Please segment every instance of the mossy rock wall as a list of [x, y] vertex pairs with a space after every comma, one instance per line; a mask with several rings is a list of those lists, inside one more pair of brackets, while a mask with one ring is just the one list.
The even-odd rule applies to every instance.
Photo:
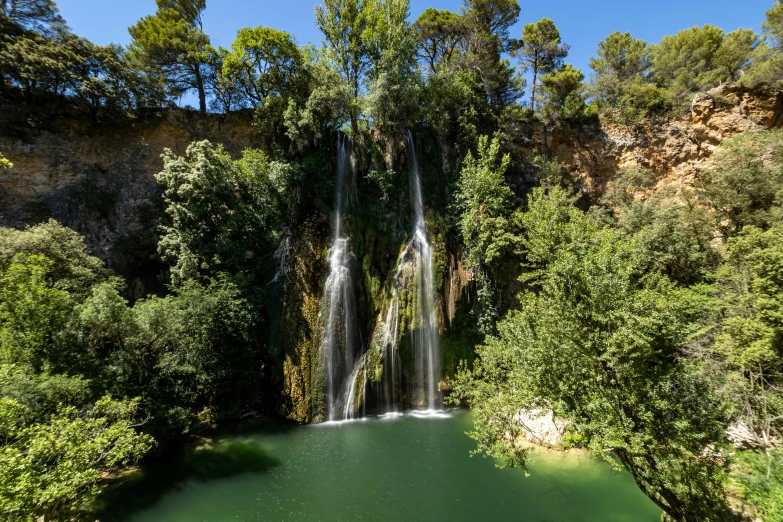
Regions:
[[304, 223], [297, 237], [292, 238], [291, 253], [291, 268], [286, 286], [280, 324], [280, 341], [283, 381], [282, 386], [280, 412], [283, 416], [301, 423], [310, 423], [313, 419], [313, 402], [318, 399], [316, 391], [318, 376], [314, 374], [314, 364], [317, 353], [320, 301], [323, 285], [322, 276], [325, 270], [326, 256], [328, 246], [312, 224]]

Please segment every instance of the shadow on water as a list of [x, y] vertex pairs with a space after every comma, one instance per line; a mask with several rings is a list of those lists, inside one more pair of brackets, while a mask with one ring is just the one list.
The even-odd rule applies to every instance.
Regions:
[[156, 504], [165, 496], [183, 489], [194, 482], [205, 482], [227, 478], [247, 473], [264, 473], [281, 463], [269, 456], [262, 447], [259, 439], [251, 435], [283, 433], [296, 428], [294, 424], [273, 420], [265, 420], [258, 422], [243, 422], [224, 427], [190, 445], [166, 451], [149, 462], [112, 480], [110, 484], [85, 512], [84, 521], [122, 521], [141, 510]]

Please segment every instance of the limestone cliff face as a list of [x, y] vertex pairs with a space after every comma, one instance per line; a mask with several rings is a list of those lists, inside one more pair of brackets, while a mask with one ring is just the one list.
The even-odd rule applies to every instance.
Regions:
[[598, 129], [555, 133], [549, 143], [556, 158], [565, 164], [586, 183], [589, 190], [601, 192], [619, 169], [629, 167], [651, 168], [661, 179], [687, 184], [692, 183], [695, 174], [707, 165], [715, 148], [725, 139], [752, 129], [776, 128], [783, 125], [783, 94], [776, 91], [749, 92], [735, 86], [723, 86], [709, 92], [696, 95], [691, 105], [690, 114], [682, 118], [645, 124], [634, 128], [603, 123]]
[[172, 110], [147, 114], [113, 127], [93, 128], [75, 120], [57, 123], [56, 130], [42, 133], [28, 142], [0, 135], [0, 151], [13, 162], [14, 168], [0, 171], [0, 226], [20, 227], [52, 217], [83, 234], [92, 253], [129, 278], [136, 293], [144, 292], [142, 281], [155, 275], [136, 273], [134, 254], [146, 249], [154, 252], [153, 221], [161, 212], [154, 175], [162, 169], [161, 154], [166, 147], [182, 155], [190, 142], [204, 139], [223, 144], [233, 156], [239, 155], [244, 148], [263, 146], [252, 126], [252, 114], [243, 112], [225, 116], [209, 115], [205, 117], [191, 111]]

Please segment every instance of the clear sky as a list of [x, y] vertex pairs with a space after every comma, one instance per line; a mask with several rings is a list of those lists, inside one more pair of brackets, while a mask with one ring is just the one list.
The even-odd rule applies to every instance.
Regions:
[[[567, 60], [583, 70], [589, 77], [588, 61], [595, 53], [598, 42], [614, 31], [628, 31], [635, 37], [655, 43], [663, 36], [694, 25], [713, 24], [730, 31], [741, 27], [759, 29], [765, 13], [773, 4], [773, 0], [593, 0], [558, 0], [530, 2], [520, 1], [522, 9], [519, 23], [512, 31], [513, 36], [520, 37], [522, 25], [547, 17], [552, 19], [560, 30], [563, 41], [571, 45], [571, 51]], [[294, 34], [299, 44], [320, 43], [321, 35], [316, 26], [314, 12], [315, 0], [207, 0], [207, 8], [204, 14], [205, 31], [210, 35], [213, 45], [229, 46], [239, 28], [258, 25], [276, 28]], [[143, 16], [155, 12], [155, 0], [57, 0], [61, 13], [75, 33], [99, 44], [117, 43], [127, 44], [129, 40], [127, 28]], [[411, 0], [411, 16], [414, 21], [427, 7], [459, 11], [461, 0]]]

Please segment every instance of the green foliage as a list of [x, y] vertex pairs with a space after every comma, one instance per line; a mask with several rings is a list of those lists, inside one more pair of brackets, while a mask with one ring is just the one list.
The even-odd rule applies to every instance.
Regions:
[[477, 275], [478, 291], [478, 301], [482, 309], [478, 324], [483, 332], [492, 332], [495, 321], [502, 310], [499, 301], [502, 297], [497, 291], [497, 286], [504, 283], [519, 256], [520, 240], [517, 234], [519, 215], [513, 207], [513, 193], [506, 183], [504, 176], [510, 161], [509, 155], [500, 156], [500, 140], [496, 135], [490, 143], [488, 136], [481, 136], [478, 141], [478, 159], [470, 151], [464, 159], [455, 197], [461, 239], [467, 248], [467, 262]]
[[783, 4], [779, 0], [775, 0], [773, 7], [765, 13], [765, 20], [762, 24], [762, 27], [766, 33], [770, 36], [773, 45], [779, 49], [783, 49]]
[[81, 410], [71, 406], [60, 406], [48, 421], [26, 425], [19, 422], [25, 415], [25, 406], [11, 399], [0, 398], [0, 432], [3, 442], [0, 447], [0, 511], [4, 520], [22, 522], [41, 517], [47, 520], [58, 521], [70, 520], [79, 503], [98, 495], [97, 481], [109, 470], [135, 462], [152, 448], [151, 436], [136, 433], [132, 426], [137, 422], [138, 400], [117, 401], [105, 396], [92, 406]]
[[559, 68], [568, 51], [569, 47], [561, 43], [559, 31], [551, 19], [545, 18], [538, 22], [525, 25], [522, 32], [521, 46], [515, 51], [525, 70], [532, 70], [532, 81], [530, 108], [535, 111], [536, 103], [536, 93], [539, 77], [553, 72]]
[[87, 297], [93, 285], [103, 281], [112, 280], [111, 272], [107, 270], [103, 262], [89, 254], [83, 237], [71, 229], [64, 227], [54, 220], [20, 230], [0, 227], [0, 270], [7, 268], [18, 255], [31, 256], [42, 256], [49, 260], [47, 279], [56, 290], [63, 290], [80, 298]]
[[270, 28], [258, 27], [240, 29], [230, 51], [224, 55], [222, 63], [223, 75], [236, 86], [253, 106], [264, 106], [269, 97], [283, 97], [295, 88], [294, 83], [303, 72], [303, 60], [300, 50], [290, 34]]
[[750, 132], [724, 140], [713, 156], [712, 167], [700, 173], [700, 183], [704, 193], [704, 199], [715, 212], [716, 227], [728, 236], [738, 233], [744, 226], [751, 225], [767, 229], [774, 222], [781, 220], [783, 208], [783, 142], [780, 131]]
[[419, 17], [413, 26], [418, 40], [416, 52], [418, 58], [424, 61], [431, 73], [435, 73], [442, 64], [448, 68], [459, 50], [459, 46], [463, 45], [468, 35], [465, 18], [459, 14], [446, 10], [440, 10], [433, 8], [427, 8]]
[[246, 150], [240, 160], [233, 161], [225, 151], [205, 141], [193, 143], [189, 146], [185, 157], [178, 157], [168, 150], [164, 154], [164, 170], [155, 177], [162, 188], [168, 221], [161, 229], [159, 251], [163, 259], [172, 263], [171, 276], [175, 284], [188, 279], [229, 271], [245, 284], [257, 281], [261, 273], [257, 268], [269, 260], [261, 255], [279, 240], [279, 225], [284, 216], [286, 201], [293, 183], [298, 178], [298, 170], [289, 164], [272, 161], [261, 151]]
[[324, 33], [330, 59], [348, 87], [352, 98], [348, 110], [354, 132], [358, 132], [358, 100], [364, 79], [370, 65], [368, 42], [364, 35], [370, 25], [374, 21], [376, 1], [371, 0], [325, 0], [323, 5], [317, 5], [315, 9], [317, 27]]
[[544, 75], [541, 79], [541, 88], [543, 104], [542, 112], [545, 118], [552, 122], [583, 122], [594, 114], [586, 102], [587, 96], [583, 82], [584, 76], [579, 69], [574, 69], [569, 63], [559, 69]]
[[758, 42], [758, 36], [751, 30], [742, 29], [726, 35], [719, 27], [705, 25], [684, 30], [674, 35], [669, 35], [663, 38], [660, 43], [652, 48], [652, 73], [658, 85], [670, 89], [674, 98], [714, 87], [723, 82], [736, 81], [749, 65], [752, 54]]
[[468, 249], [468, 258], [473, 267], [488, 267], [495, 275], [500, 275], [509, 258], [518, 253], [519, 240], [515, 233], [516, 217], [513, 206], [513, 193], [506, 183], [504, 176], [510, 160], [509, 155], [500, 156], [500, 140], [495, 136], [490, 143], [488, 136], [482, 136], [478, 142], [478, 158], [474, 159], [472, 152], [466, 156], [458, 183], [458, 192], [455, 196], [460, 214], [460, 231], [463, 240]]
[[737, 478], [741, 485], [743, 496], [759, 508], [760, 514], [765, 522], [783, 522], [783, 450], [778, 448], [767, 452], [742, 452], [737, 455], [739, 473]]
[[45, 34], [49, 32], [54, 28], [64, 25], [64, 21], [60, 15], [54, 0], [18, 0], [11, 2], [3, 2], [0, 6], [0, 14], [3, 18], [3, 23], [13, 24], [27, 31], [33, 31]]
[[619, 216], [618, 226], [628, 233], [636, 236], [641, 246], [640, 252], [650, 270], [665, 273], [674, 281], [685, 284], [700, 282], [719, 262], [718, 252], [711, 244], [713, 237], [713, 222], [711, 216], [698, 203], [697, 196], [692, 190], [682, 189], [678, 191], [664, 185], [656, 188], [656, 183], [652, 172], [641, 170], [625, 169], [612, 181], [601, 201], [613, 208]]
[[161, 78], [177, 96], [193, 89], [197, 91], [201, 113], [206, 111], [206, 96], [205, 79], [207, 73], [209, 37], [202, 30], [201, 15], [206, 6], [205, 0], [156, 0], [157, 10], [155, 14], [144, 17], [128, 30], [132, 38], [129, 50], [129, 59], [138, 67], [151, 76]]
[[26, 425], [38, 422], [44, 422], [62, 406], [70, 406], [77, 407], [88, 402], [90, 395], [90, 382], [80, 377], [72, 377], [65, 375], [36, 374], [26, 371], [18, 366], [14, 365], [3, 364], [0, 368], [0, 397], [14, 401], [21, 406], [20, 412], [16, 419], [20, 423]]
[[721, 436], [720, 412], [715, 397], [677, 356], [687, 331], [687, 295], [677, 290], [666, 277], [646, 270], [639, 262], [637, 242], [613, 230], [601, 227], [567, 203], [567, 195], [557, 187], [548, 193], [536, 188], [524, 219], [529, 258], [541, 266], [526, 277], [536, 286], [520, 296], [520, 308], [499, 325], [499, 335], [480, 348], [473, 371], [462, 370], [455, 387], [456, 396], [469, 402], [473, 410], [478, 451], [502, 459], [507, 466], [526, 466], [529, 450], [518, 442], [523, 428], [514, 418], [520, 410], [551, 408], [557, 417], [569, 420], [589, 449], [616, 466], [627, 467], [644, 493], [676, 520], [722, 520], [721, 507], [726, 505], [721, 491], [722, 469], [718, 461], [703, 457], [704, 447]]
[[[589, 65], [598, 75], [603, 77], [612, 76], [614, 80], [620, 83], [633, 79], [645, 73], [648, 69], [650, 47], [647, 42], [633, 38], [628, 32], [622, 33], [618, 31], [610, 35], [603, 41], [599, 42], [597, 57], [591, 58]], [[613, 97], [608, 92], [606, 96], [607, 101]]]
[[39, 255], [25, 256], [19, 253], [6, 269], [0, 272], [0, 363], [20, 364], [34, 371], [40, 371], [50, 364], [58, 362], [56, 350], [58, 335], [65, 325], [70, 303], [70, 295], [66, 291], [53, 288], [49, 281], [49, 274], [53, 261]]
[[13, 168], [13, 164], [8, 160], [0, 153], [0, 168], [7, 169]]

